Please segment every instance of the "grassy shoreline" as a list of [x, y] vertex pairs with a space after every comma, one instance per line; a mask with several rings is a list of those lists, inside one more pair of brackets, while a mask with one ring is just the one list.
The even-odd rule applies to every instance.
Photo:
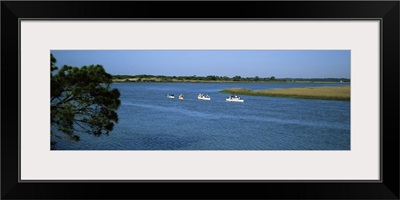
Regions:
[[237, 81], [223, 81], [205, 80], [182, 80], [174, 79], [166, 81], [166, 80], [159, 79], [155, 78], [151, 79], [141, 79], [133, 78], [131, 79], [113, 79], [113, 82], [128, 83], [132, 82], [133, 83], [149, 82], [160, 83], [232, 83]]
[[309, 99], [332, 100], [350, 101], [350, 86], [338, 86], [336, 87], [315, 87], [293, 88], [276, 89], [264, 90], [252, 90], [244, 88], [231, 88], [220, 91], [222, 93], [241, 95], [263, 96], [276, 97], [281, 97], [298, 98]]
[[132, 78], [128, 79], [113, 79], [112, 81], [115, 83], [139, 83], [144, 82], [165, 83], [281, 83], [296, 84], [311, 83], [326, 84], [330, 84], [334, 83], [336, 84], [341, 82], [318, 81], [297, 81], [291, 82], [282, 80], [264, 81], [236, 81], [226, 80], [228, 81], [220, 80], [182, 80], [176, 79], [168, 80], [168, 81], [156, 78], [142, 79], [135, 78]]
[[224, 76], [217, 76], [213, 75], [205, 76], [195, 76], [197, 75], [189, 76], [176, 76], [154, 75], [141, 74], [139, 75], [112, 75], [112, 81], [115, 82], [159, 82], [163, 83], [168, 82], [175, 82], [182, 83], [180, 82], [197, 83], [349, 83], [351, 79], [343, 78], [275, 78], [274, 76], [268, 77], [257, 77], [259, 76], [251, 77], [246, 77], [236, 76], [232, 77]]

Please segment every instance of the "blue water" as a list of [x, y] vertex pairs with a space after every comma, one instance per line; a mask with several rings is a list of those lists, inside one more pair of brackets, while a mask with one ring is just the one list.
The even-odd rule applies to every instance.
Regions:
[[[287, 98], [250, 96], [242, 95], [245, 103], [226, 102], [225, 98], [229, 95], [218, 92], [224, 88], [242, 87], [252, 89], [265, 89], [320, 86], [336, 86], [345, 84], [330, 84], [254, 83], [114, 83], [113, 87], [118, 88], [121, 93], [121, 105], [118, 111], [119, 122], [108, 136], [94, 137], [96, 136], [82, 134], [79, 142], [70, 141], [54, 138], [57, 142], [56, 149], [63, 150], [350, 150], [350, 102], [346, 101], [318, 100]], [[196, 99], [198, 93], [211, 95], [211, 101], [204, 101]], [[176, 99], [167, 99], [166, 96], [169, 92], [175, 94]], [[178, 100], [177, 96], [181, 93], [185, 95], [185, 100]]]

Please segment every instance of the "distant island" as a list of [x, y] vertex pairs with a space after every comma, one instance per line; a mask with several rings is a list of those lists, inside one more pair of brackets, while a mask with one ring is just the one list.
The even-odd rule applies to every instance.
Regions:
[[284, 82], [307, 83], [349, 83], [351, 79], [343, 78], [275, 78], [274, 76], [268, 77], [257, 77], [259, 76], [251, 77], [246, 77], [236, 76], [232, 77], [211, 75], [207, 76], [195, 76], [197, 75], [189, 76], [174, 76], [152, 75], [113, 75], [112, 78], [113, 82], [209, 82], [213, 83], [224, 82]]

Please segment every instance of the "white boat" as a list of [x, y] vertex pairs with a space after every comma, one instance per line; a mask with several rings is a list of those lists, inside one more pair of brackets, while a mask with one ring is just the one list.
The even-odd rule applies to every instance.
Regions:
[[227, 98], [226, 97], [226, 101], [231, 102], [244, 102], [243, 98], [242, 100], [241, 97], [234, 95], [231, 96]]
[[180, 94], [179, 97], [180, 100], [183, 100], [184, 99], [184, 95], [182, 94]]
[[174, 99], [174, 95], [173, 94], [169, 94], [168, 93], [167, 98], [172, 99]]
[[199, 94], [198, 97], [199, 100], [211, 100], [211, 97], [207, 95]]

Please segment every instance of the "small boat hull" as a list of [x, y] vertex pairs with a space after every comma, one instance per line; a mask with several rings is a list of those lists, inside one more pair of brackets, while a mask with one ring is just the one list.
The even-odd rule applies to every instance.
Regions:
[[244, 101], [241, 97], [234, 95], [231, 96], [227, 98], [226, 99], [227, 102], [244, 102]]
[[244, 100], [242, 99], [229, 99], [229, 98], [225, 100], [228, 102], [244, 102]]
[[211, 100], [211, 97], [209, 95], [205, 95], [201, 93], [198, 95], [198, 99], [201, 100]]

